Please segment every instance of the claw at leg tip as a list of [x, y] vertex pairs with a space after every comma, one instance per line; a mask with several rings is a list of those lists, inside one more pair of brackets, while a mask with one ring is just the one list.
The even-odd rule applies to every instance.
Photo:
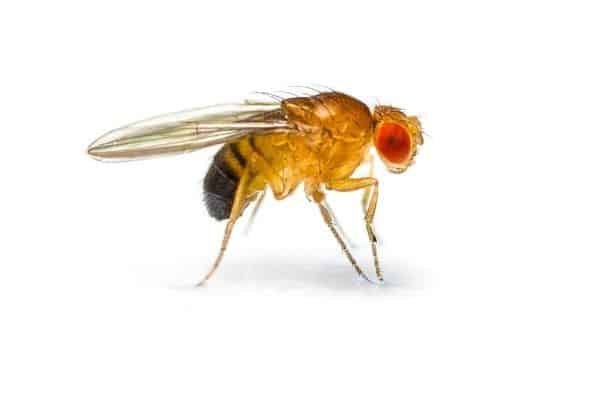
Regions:
[[371, 279], [366, 276], [365, 274], [359, 273], [358, 275], [364, 280], [372, 284], [374, 283]]
[[196, 289], [197, 288], [206, 286], [206, 282], [209, 280], [206, 278], [203, 279], [197, 283], [195, 285]]

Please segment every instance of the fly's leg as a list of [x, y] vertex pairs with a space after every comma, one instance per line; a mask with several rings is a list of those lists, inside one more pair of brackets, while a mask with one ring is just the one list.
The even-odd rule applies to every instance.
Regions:
[[258, 198], [254, 200], [257, 202], [255, 203], [250, 216], [244, 232], [247, 236], [248, 235], [250, 231], [256, 217], [258, 211], [260, 207], [261, 206], [265, 196], [266, 191], [263, 191], [258, 194]]
[[348, 243], [348, 247], [352, 248], [356, 247], [355, 246], [353, 242], [348, 235], [339, 221], [339, 220], [331, 207], [327, 201], [324, 198], [322, 202], [325, 207], [329, 213], [331, 217], [333, 225], [337, 228], [340, 234], [340, 235], [344, 241]]
[[323, 220], [335, 238], [342, 248], [342, 250], [354, 268], [354, 269], [358, 275], [368, 282], [373, 283], [362, 270], [356, 261], [345, 242], [333, 223], [334, 219], [329, 210], [325, 205], [325, 195], [319, 190], [315, 190], [311, 187], [306, 187], [307, 195], [315, 201], [319, 207]]
[[284, 183], [281, 177], [276, 172], [269, 162], [263, 158], [260, 154], [255, 151], [250, 154], [250, 164], [251, 168], [256, 175], [260, 175], [268, 184], [270, 186], [274, 196], [277, 200], [283, 198], [284, 194]]
[[326, 184], [327, 189], [344, 192], [370, 188], [371, 192], [372, 192], [369, 200], [366, 205], [365, 218], [365, 224], [367, 232], [371, 245], [374, 266], [378, 279], [383, 282], [383, 278], [379, 263], [377, 251], [377, 239], [372, 226], [378, 198], [378, 181], [372, 177], [368, 177], [366, 178], [352, 178], [334, 181], [330, 182]]
[[[369, 187], [364, 188], [361, 200], [362, 209], [366, 216], [369, 200], [371, 196], [372, 186], [367, 186]], [[368, 166], [368, 177], [374, 177], [374, 163], [373, 156], [370, 152], [366, 159]]]
[[[369, 202], [372, 194], [373, 186], [367, 186], [363, 191], [361, 202], [361, 207], [366, 218]], [[366, 158], [366, 161], [368, 165], [368, 177], [374, 178], [374, 158], [370, 152]], [[371, 229], [375, 237], [378, 237], [373, 221], [371, 224]]]
[[323, 219], [335, 238], [342, 248], [342, 250], [358, 274], [360, 276], [367, 281], [372, 283], [372, 282], [361, 269], [356, 260], [350, 252], [346, 244], [340, 234], [336, 228], [333, 223], [333, 218], [327, 207], [324, 204], [324, 195], [320, 192], [316, 192], [310, 197], [314, 198], [320, 210]]
[[248, 158], [249, 162], [247, 167], [243, 172], [237, 187], [229, 219], [227, 224], [219, 253], [211, 269], [201, 281], [196, 285], [199, 286], [205, 283], [214, 273], [217, 269], [224, 255], [234, 226], [248, 202], [247, 193], [248, 186], [253, 176], [260, 175], [267, 181], [272, 189], [274, 196], [278, 199], [282, 198], [284, 194], [284, 185], [282, 180], [275, 172], [271, 165], [258, 153], [252, 152]]
[[222, 260], [226, 250], [234, 226], [239, 217], [247, 204], [246, 191], [249, 179], [249, 169], [246, 169], [242, 174], [237, 187], [235, 194], [229, 219], [228, 220], [219, 253], [210, 270], [205, 276], [196, 286], [201, 286], [214, 274]]

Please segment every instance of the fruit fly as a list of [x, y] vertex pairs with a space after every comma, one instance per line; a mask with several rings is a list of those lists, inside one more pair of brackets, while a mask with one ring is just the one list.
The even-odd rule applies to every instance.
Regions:
[[[377, 253], [377, 241], [373, 227], [378, 197], [378, 181], [373, 175], [373, 157], [370, 150], [373, 146], [390, 173], [401, 173], [411, 165], [423, 138], [419, 120], [392, 106], [375, 106], [372, 112], [364, 103], [346, 94], [331, 90], [309, 95], [284, 98], [274, 96], [272, 101], [260, 102], [250, 101], [195, 109], [163, 115], [128, 125], [110, 132], [93, 142], [87, 149], [88, 155], [99, 160], [133, 160], [192, 151], [221, 144], [203, 181], [204, 201], [210, 216], [218, 220], [227, 220], [220, 250], [211, 268], [198, 285], [207, 281], [217, 269], [224, 255], [235, 224], [249, 204], [255, 202], [254, 215], [268, 187], [277, 200], [286, 199], [301, 183], [308, 199], [316, 204], [324, 221], [355, 271], [363, 278], [370, 281], [348, 249], [340, 229], [326, 201], [326, 191], [348, 192], [362, 190], [362, 207], [366, 232], [371, 245], [373, 263], [377, 279], [383, 281]], [[354, 178], [353, 173], [364, 163], [370, 167], [367, 176]]]

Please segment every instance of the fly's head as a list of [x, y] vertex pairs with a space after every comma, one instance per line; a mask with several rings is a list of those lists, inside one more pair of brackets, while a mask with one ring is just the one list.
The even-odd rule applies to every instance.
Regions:
[[419, 146], [423, 143], [422, 129], [418, 118], [413, 116], [408, 116], [399, 109], [389, 106], [376, 106], [373, 114], [375, 123], [374, 138], [374, 145], [380, 157], [383, 161], [390, 172], [397, 173], [404, 172], [413, 162]]

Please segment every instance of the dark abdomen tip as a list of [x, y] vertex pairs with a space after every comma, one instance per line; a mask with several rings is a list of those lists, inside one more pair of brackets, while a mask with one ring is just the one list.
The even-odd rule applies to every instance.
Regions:
[[204, 193], [204, 201], [210, 216], [218, 220], [228, 219], [231, 213], [233, 201], [239, 180], [227, 164], [224, 155], [225, 147], [223, 147], [215, 156], [211, 165], [204, 179], [203, 185]]

